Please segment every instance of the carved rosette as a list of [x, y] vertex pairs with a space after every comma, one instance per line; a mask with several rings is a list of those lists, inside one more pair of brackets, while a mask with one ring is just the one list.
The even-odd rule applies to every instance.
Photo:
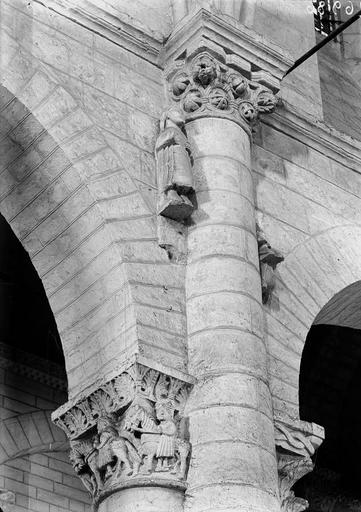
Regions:
[[53, 422], [65, 431], [70, 440], [70, 459], [75, 470], [96, 502], [109, 493], [124, 487], [135, 485], [147, 485], [148, 481], [184, 488], [190, 449], [187, 432], [187, 427], [183, 412], [190, 387], [189, 383], [151, 368], [135, 363], [121, 374], [106, 382], [84, 399], [66, 408], [62, 407], [53, 414]]
[[181, 110], [185, 113], [187, 121], [201, 117], [209, 116], [227, 118], [237, 122], [243, 126], [252, 126], [260, 114], [273, 112], [277, 104], [277, 100], [272, 90], [252, 78], [252, 73], [248, 73], [249, 77], [242, 74], [237, 66], [233, 66], [232, 61], [227, 65], [227, 59], [218, 54], [217, 58], [208, 51], [202, 51], [193, 57], [180, 62], [167, 73], [170, 84], [170, 94], [172, 101], [179, 102]]
[[324, 439], [324, 433], [323, 428], [315, 424], [301, 421], [286, 422], [275, 420], [275, 438], [277, 455], [280, 499], [282, 512], [302, 512], [308, 508], [308, 500], [296, 496], [292, 488], [295, 483], [304, 476], [313, 470], [313, 463], [311, 458]]

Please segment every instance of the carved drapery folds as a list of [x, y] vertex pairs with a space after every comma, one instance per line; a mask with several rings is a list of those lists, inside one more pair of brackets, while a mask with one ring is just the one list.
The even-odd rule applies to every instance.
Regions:
[[261, 230], [257, 227], [257, 237], [259, 258], [262, 290], [262, 300], [263, 304], [267, 304], [270, 300], [273, 291], [275, 287], [275, 271], [278, 264], [285, 260], [279, 251], [278, 251], [270, 246]]
[[90, 493], [97, 500], [104, 494], [125, 486], [136, 485], [146, 485], [147, 478], [152, 480], [167, 481], [167, 485], [182, 486], [185, 479], [190, 449], [183, 411], [190, 384], [151, 368], [135, 363], [125, 371], [100, 387], [86, 398], [65, 411], [61, 408], [53, 414], [53, 422], [64, 430], [70, 439], [71, 449], [70, 458], [75, 471], [79, 476]]
[[173, 101], [177, 102], [184, 113], [187, 121], [201, 117], [217, 117], [228, 118], [239, 123], [243, 126], [252, 126], [260, 114], [272, 112], [278, 102], [272, 90], [259, 82], [267, 82], [267, 73], [255, 73], [245, 70], [244, 61], [233, 55], [226, 55], [222, 50], [213, 51], [209, 48], [200, 47], [187, 58], [176, 63], [167, 73], [170, 84], [170, 95]]
[[194, 210], [194, 204], [192, 203], [191, 196], [193, 192], [192, 158], [190, 146], [185, 131], [185, 118], [184, 114], [180, 109], [173, 107], [163, 114], [160, 124], [160, 133], [156, 142], [155, 151], [157, 166], [159, 198], [158, 207], [158, 214], [176, 221], [182, 221], [188, 218]]
[[275, 440], [277, 452], [278, 467], [279, 487], [281, 506], [281, 512], [302, 512], [308, 508], [308, 504], [307, 500], [297, 497], [292, 489], [293, 485], [301, 478], [313, 470], [313, 463], [311, 458], [324, 439], [324, 433], [323, 428], [315, 424], [301, 421], [287, 422], [275, 420]]

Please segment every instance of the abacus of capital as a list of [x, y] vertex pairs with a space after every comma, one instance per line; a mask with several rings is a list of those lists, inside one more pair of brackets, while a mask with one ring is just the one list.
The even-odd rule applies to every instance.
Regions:
[[170, 103], [160, 122], [160, 131], [155, 146], [159, 192], [158, 202], [159, 244], [165, 248], [170, 247], [180, 230], [185, 233], [187, 246], [184, 250], [188, 353], [188, 375], [157, 367], [137, 357], [120, 372], [74, 403], [67, 403], [54, 414], [54, 422], [65, 430], [71, 441], [71, 459], [75, 470], [93, 496], [94, 502], [101, 511], [145, 511], [176, 512], [227, 511], [292, 512], [306, 510], [307, 502], [296, 497], [290, 487], [312, 468], [311, 457], [322, 441], [322, 429], [304, 422], [273, 417], [272, 401], [268, 382], [267, 351], [264, 341], [263, 309], [274, 288], [273, 274], [284, 258], [264, 238], [256, 226], [253, 183], [251, 171], [251, 139], [260, 115], [272, 113], [277, 107], [279, 80], [288, 63], [270, 52], [249, 34], [243, 34], [245, 49], [223, 36], [222, 43], [212, 40], [211, 19], [206, 15], [192, 37], [181, 30], [168, 40], [163, 58]]

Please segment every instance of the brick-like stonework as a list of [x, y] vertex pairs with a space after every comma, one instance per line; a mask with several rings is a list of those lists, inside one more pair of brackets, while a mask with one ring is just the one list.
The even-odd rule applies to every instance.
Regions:
[[[301, 2], [287, 10], [281, 0], [272, 2], [229, 0], [193, 2], [160, 0], [150, 7], [145, 1], [3, 0], [0, 7], [1, 51], [0, 112], [1, 118], [0, 209], [29, 254], [43, 283], [60, 333], [65, 357], [70, 399], [56, 417], [73, 442], [72, 463], [81, 479], [76, 479], [65, 454], [46, 450], [64, 448], [65, 437], [49, 420], [49, 411], [68, 401], [57, 375], [50, 378], [38, 366], [29, 370], [27, 361], [6, 370], [1, 406], [4, 440], [1, 444], [0, 488], [14, 494], [19, 512], [86, 512], [92, 494], [101, 512], [140, 510], [183, 511], [198, 512], [228, 509], [267, 511], [302, 509], [307, 505], [290, 490], [295, 481], [312, 468], [310, 457], [323, 438], [315, 425], [299, 423], [299, 372], [306, 335], [318, 314], [329, 322], [333, 296], [361, 279], [359, 251], [361, 179], [361, 143], [327, 125], [332, 122], [352, 135], [359, 122], [347, 99], [347, 117], [341, 117], [342, 102], [320, 86], [327, 75], [315, 57], [284, 79], [275, 100], [280, 80], [292, 61], [315, 44], [314, 23]], [[171, 380], [193, 385], [180, 422], [178, 409], [157, 406], [157, 397], [146, 398], [146, 415], [122, 429], [127, 412], [138, 405], [136, 394], [124, 402], [124, 375], [135, 364]], [[349, 76], [343, 72], [342, 81], [351, 98], [359, 97]], [[143, 433], [147, 418], [154, 429]], [[276, 110], [269, 116], [258, 117], [267, 110]], [[306, 449], [297, 453], [298, 442]]]

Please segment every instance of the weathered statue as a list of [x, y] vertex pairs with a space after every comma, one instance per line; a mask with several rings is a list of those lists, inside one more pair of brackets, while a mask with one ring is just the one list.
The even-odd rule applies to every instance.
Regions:
[[98, 462], [97, 460], [98, 469], [103, 476], [103, 480], [109, 478], [113, 473], [119, 476], [123, 474], [127, 476], [138, 473], [140, 462], [140, 458], [136, 450], [130, 441], [126, 438], [126, 434], [118, 431], [114, 423], [109, 417], [105, 417], [99, 418], [97, 427], [98, 429], [98, 435], [93, 444], [98, 452]]
[[97, 469], [97, 465], [93, 463], [96, 452], [92, 444], [89, 440], [71, 441], [70, 460], [75, 471], [81, 479], [85, 487], [92, 495], [96, 495], [101, 487], [102, 484], [99, 473]]
[[259, 257], [261, 277], [262, 295], [262, 302], [266, 305], [270, 298], [275, 285], [275, 270], [277, 265], [284, 260], [284, 258], [279, 251], [272, 248], [265, 238], [263, 234], [260, 230], [257, 230], [257, 237]]
[[156, 142], [155, 150], [157, 166], [159, 198], [158, 213], [163, 216], [177, 221], [181, 221], [188, 218], [192, 213], [195, 208], [189, 196], [194, 192], [193, 184], [192, 165], [192, 159], [190, 147], [185, 131], [185, 119], [183, 113], [179, 110], [175, 108], [170, 108], [162, 117], [160, 124], [160, 133]]
[[170, 400], [157, 402], [155, 407], [156, 415], [154, 413], [154, 405], [148, 400], [144, 400], [140, 403], [132, 405], [127, 414], [126, 426], [132, 432], [140, 433], [140, 442], [139, 453], [143, 461], [142, 473], [147, 474], [154, 472], [166, 472], [184, 479], [187, 465], [187, 460], [190, 450], [190, 444], [186, 441], [178, 437], [178, 428], [174, 418], [174, 406]]
[[158, 461], [156, 471], [169, 471], [169, 461], [175, 457], [177, 427], [174, 421], [174, 408], [172, 402], [168, 400], [160, 402], [156, 403], [156, 416], [159, 422], [159, 430], [160, 434], [156, 454]]
[[135, 447], [137, 440], [127, 431], [118, 431], [116, 424], [111, 418], [105, 416], [98, 419], [97, 428], [97, 434], [91, 439], [72, 441], [71, 446], [70, 459], [75, 470], [82, 480], [84, 485], [91, 494], [95, 495], [101, 491], [108, 480], [113, 476], [116, 478], [127, 476], [133, 476], [138, 474], [141, 461], [141, 457], [138, 453], [139, 446]]

